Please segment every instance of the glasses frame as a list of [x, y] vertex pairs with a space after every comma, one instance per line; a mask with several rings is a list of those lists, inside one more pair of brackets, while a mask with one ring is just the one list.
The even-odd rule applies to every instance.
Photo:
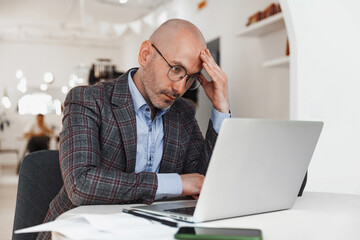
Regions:
[[[190, 87], [185, 87], [189, 90], [193, 90], [197, 89], [201, 84], [202, 86], [202, 82], [201, 78], [200, 78], [194, 74], [187, 74], [187, 72], [185, 68], [183, 66], [179, 65], [171, 65], [162, 54], [154, 44], [151, 44], [157, 52], [163, 59], [168, 65], [170, 67], [167, 74], [168, 79], [174, 82], [176, 82], [180, 81], [186, 77], [187, 75], [185, 86], [187, 86], [187, 83], [190, 78], [193, 77], [195, 78], [195, 80]], [[178, 67], [183, 69], [185, 73], [185, 75], [181, 77], [177, 80], [174, 80], [169, 77], [170, 72], [174, 67]], [[199, 84], [194, 87], [192, 87], [196, 81], [199, 83]]]

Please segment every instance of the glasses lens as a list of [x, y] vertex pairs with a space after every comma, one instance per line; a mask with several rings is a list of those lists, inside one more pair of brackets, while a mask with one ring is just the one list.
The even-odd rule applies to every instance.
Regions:
[[185, 74], [186, 76], [186, 70], [181, 66], [178, 65], [174, 66], [169, 69], [168, 76], [170, 80], [175, 81], [179, 81], [184, 78]]
[[199, 79], [195, 76], [189, 76], [189, 77], [186, 82], [186, 88], [190, 89], [188, 90], [193, 90], [197, 89], [200, 85], [200, 83]]

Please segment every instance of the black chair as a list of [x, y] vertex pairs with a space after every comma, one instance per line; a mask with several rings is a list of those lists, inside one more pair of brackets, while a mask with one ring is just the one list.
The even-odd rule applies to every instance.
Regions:
[[[45, 150], [31, 153], [25, 157], [20, 167], [18, 188], [17, 195], [13, 231], [24, 228], [40, 224], [42, 223], [48, 210], [49, 205], [53, 198], [56, 196], [63, 184], [59, 163], [59, 151], [55, 150]], [[36, 239], [37, 233], [13, 234], [11, 239], [16, 240], [29, 240]]]
[[[31, 153], [37, 151], [44, 150], [48, 150], [49, 148], [50, 141], [50, 137], [46, 136], [38, 136], [36, 137], [32, 137], [29, 139], [25, 149], [20, 160], [22, 160], [27, 153]], [[16, 173], [19, 174], [20, 167], [21, 163], [21, 161], [18, 161], [17, 170], [16, 168]]]

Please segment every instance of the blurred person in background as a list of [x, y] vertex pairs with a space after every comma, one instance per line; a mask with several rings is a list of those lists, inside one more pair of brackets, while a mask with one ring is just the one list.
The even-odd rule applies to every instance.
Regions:
[[29, 139], [27, 147], [27, 149], [30, 153], [36, 151], [49, 149], [50, 136], [54, 133], [53, 129], [47, 126], [44, 120], [44, 115], [39, 113], [36, 117], [36, 122], [27, 127], [27, 131], [24, 133], [24, 137], [28, 139]]

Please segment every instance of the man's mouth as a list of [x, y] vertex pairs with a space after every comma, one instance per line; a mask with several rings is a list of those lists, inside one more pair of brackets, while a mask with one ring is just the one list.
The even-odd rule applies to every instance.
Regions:
[[174, 101], [176, 98], [166, 94], [164, 94], [167, 99], [171, 101]]

